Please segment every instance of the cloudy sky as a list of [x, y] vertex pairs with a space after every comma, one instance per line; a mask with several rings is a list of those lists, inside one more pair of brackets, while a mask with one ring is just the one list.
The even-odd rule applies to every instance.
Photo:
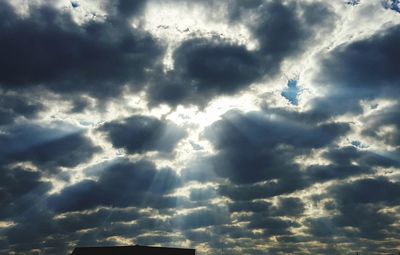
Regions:
[[75, 246], [146, 245], [196, 248], [198, 255], [243, 254], [369, 254], [397, 253], [400, 249], [400, 5], [398, 0], [134, 0], [53, 0], [0, 0], [0, 254], [68, 254]]

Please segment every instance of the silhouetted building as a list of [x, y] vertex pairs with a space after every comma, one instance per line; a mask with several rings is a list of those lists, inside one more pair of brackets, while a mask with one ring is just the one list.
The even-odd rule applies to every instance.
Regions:
[[162, 247], [154, 247], [144, 246], [134, 245], [136, 246], [132, 246], [98, 247], [79, 247], [75, 248], [71, 255], [195, 255], [195, 249], [170, 248]]

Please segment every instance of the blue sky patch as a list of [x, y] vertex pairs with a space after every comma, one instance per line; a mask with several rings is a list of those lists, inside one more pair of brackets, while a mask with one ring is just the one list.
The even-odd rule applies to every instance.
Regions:
[[385, 9], [389, 9], [397, 12], [400, 13], [400, 1], [398, 0], [391, 0], [389, 1], [382, 1], [382, 4]]
[[300, 91], [297, 85], [297, 80], [295, 79], [290, 79], [287, 84], [287, 88], [281, 93], [281, 96], [285, 97], [292, 105], [298, 105], [298, 98], [297, 98]]

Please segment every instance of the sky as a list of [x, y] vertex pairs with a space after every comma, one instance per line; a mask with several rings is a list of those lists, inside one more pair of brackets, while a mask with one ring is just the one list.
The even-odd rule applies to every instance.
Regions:
[[327, 254], [397, 254], [400, 250], [400, 5], [398, 0], [142, 0], [124, 0], [0, 0], [0, 254], [68, 254], [77, 246], [142, 245], [195, 248], [198, 255]]

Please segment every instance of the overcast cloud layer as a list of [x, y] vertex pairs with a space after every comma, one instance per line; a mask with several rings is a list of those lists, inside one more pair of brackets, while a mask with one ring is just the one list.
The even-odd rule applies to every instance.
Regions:
[[98, 0], [17, 1], [0, 0], [0, 254], [69, 254], [75, 246], [145, 245], [195, 248], [198, 254], [274, 254], [397, 254], [400, 249], [400, 2], [393, 0], [326, 1], [318, 0], [245, 0], [202, 1], [170, 0]]

